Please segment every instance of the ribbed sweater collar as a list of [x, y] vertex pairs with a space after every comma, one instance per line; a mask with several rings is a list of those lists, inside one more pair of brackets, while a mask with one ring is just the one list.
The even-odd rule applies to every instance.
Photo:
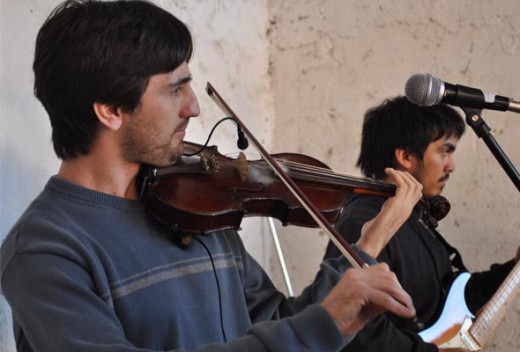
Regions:
[[64, 180], [59, 179], [57, 176], [52, 176], [49, 180], [45, 187], [46, 192], [47, 191], [57, 192], [68, 197], [87, 202], [100, 206], [116, 208], [126, 210], [142, 210], [142, 202], [135, 200], [131, 200], [116, 196], [101, 192], [86, 188]]

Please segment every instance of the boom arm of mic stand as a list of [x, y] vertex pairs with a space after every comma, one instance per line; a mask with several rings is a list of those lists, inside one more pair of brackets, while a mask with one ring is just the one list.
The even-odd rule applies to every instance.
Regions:
[[520, 175], [491, 133], [491, 129], [482, 118], [481, 113], [481, 109], [466, 108], [462, 108], [466, 115], [466, 123], [472, 128], [479, 138], [482, 138], [497, 160], [516, 187], [520, 192]]

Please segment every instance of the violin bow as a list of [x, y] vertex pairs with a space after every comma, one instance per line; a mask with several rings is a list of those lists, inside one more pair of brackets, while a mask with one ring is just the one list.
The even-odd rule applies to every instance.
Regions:
[[223, 112], [228, 116], [232, 117], [241, 128], [257, 150], [266, 163], [272, 168], [275, 173], [289, 190], [312, 217], [318, 225], [346, 258], [354, 268], [367, 267], [368, 265], [360, 256], [334, 228], [330, 223], [294, 182], [263, 147], [233, 111], [209, 82], [207, 81], [206, 92]]

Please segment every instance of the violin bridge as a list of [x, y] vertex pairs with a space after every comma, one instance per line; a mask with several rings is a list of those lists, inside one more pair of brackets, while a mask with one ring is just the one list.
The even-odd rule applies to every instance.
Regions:
[[248, 162], [243, 152], [240, 152], [237, 158], [236, 169], [242, 182], [243, 182], [247, 179], [248, 171]]

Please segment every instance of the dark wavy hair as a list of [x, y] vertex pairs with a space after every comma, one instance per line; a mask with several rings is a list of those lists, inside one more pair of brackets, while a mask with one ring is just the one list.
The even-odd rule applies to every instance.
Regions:
[[356, 165], [360, 168], [363, 174], [368, 177], [382, 179], [386, 177], [384, 170], [387, 167], [397, 167], [394, 153], [397, 148], [403, 149], [422, 160], [425, 151], [429, 144], [445, 136], [460, 138], [465, 130], [465, 123], [460, 114], [452, 107], [445, 105], [437, 105], [430, 107], [421, 107], [409, 102], [403, 95], [385, 101], [380, 105], [368, 110], [364, 117], [362, 132], [361, 151]]
[[50, 117], [54, 150], [59, 158], [66, 159], [88, 154], [97, 135], [100, 126], [92, 107], [95, 102], [107, 104], [131, 113], [136, 108], [151, 76], [155, 74], [170, 72], [191, 58], [193, 51], [192, 39], [188, 28], [172, 14], [145, 0], [126, 0], [108, 1], [86, 0], [68, 0], [57, 6], [43, 24], [37, 36], [33, 69], [35, 76], [34, 91]]

